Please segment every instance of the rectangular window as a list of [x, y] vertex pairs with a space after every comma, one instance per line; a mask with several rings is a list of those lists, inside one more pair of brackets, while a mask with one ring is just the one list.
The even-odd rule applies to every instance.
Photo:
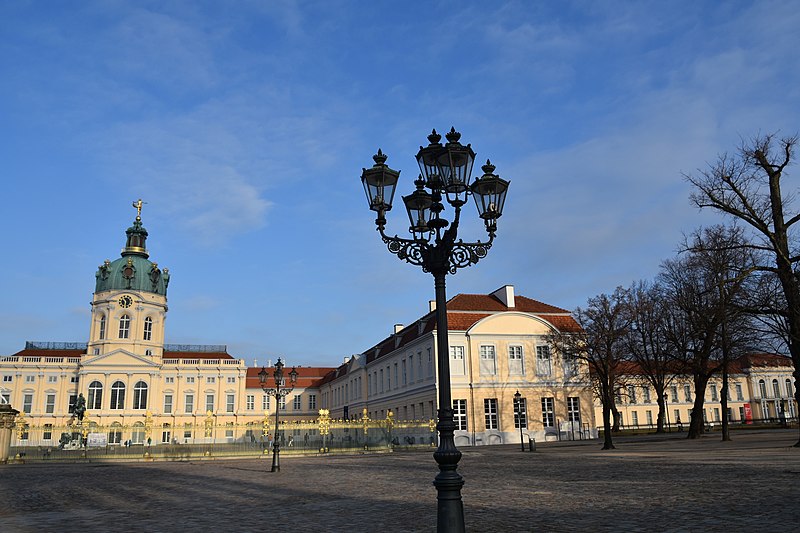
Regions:
[[514, 375], [524, 375], [524, 370], [523, 347], [520, 345], [513, 345], [508, 347], [509, 367], [509, 374]]
[[35, 376], [33, 375], [27, 375], [29, 376], [25, 376], [25, 383], [34, 383], [35, 381]]
[[23, 397], [23, 412], [29, 415], [32, 411], [33, 399], [33, 394], [25, 394]]
[[72, 394], [69, 396], [68, 405], [68, 413], [73, 415], [74, 411], [75, 405], [77, 401], [78, 395], [76, 394]]
[[254, 395], [247, 395], [246, 398], [246, 409], [251, 411], [254, 410]]
[[542, 419], [544, 427], [554, 427], [555, 418], [554, 415], [554, 398], [550, 397], [541, 397], [542, 413]]
[[736, 383], [735, 386], [736, 393], [738, 402], [739, 401], [743, 401], [743, 395], [742, 386], [740, 383]]
[[11, 375], [4, 375], [3, 378], [3, 382], [12, 382], [13, 378], [13, 376]]
[[215, 377], [213, 376], [208, 376], [207, 379], [207, 383], [212, 384], [210, 383], [215, 383]]
[[643, 397], [643, 402], [646, 403], [651, 403], [651, 395], [650, 391], [649, 386], [646, 385], [642, 387]]
[[43, 435], [43, 440], [52, 440], [52, 432], [53, 424], [44, 424]]
[[281, 410], [285, 410], [286, 408], [286, 399], [285, 397], [281, 397], [278, 401], [278, 408]]
[[231, 413], [235, 412], [235, 395], [233, 394], [227, 394], [226, 397], [226, 412]]
[[652, 412], [651, 410], [647, 410], [646, 413], [647, 424], [650, 426], [654, 425], [653, 424], [653, 419]]
[[165, 377], [165, 383], [169, 384], [173, 384], [174, 382], [174, 377]]
[[270, 409], [270, 396], [266, 395], [262, 395], [262, 410], [266, 411]]
[[410, 383], [414, 383], [414, 355], [410, 353], [409, 358], [409, 379]]
[[164, 413], [167, 414], [171, 414], [173, 410], [173, 395], [171, 394], [165, 394], [164, 397]]
[[691, 389], [690, 385], [684, 385], [683, 387], [685, 402], [692, 402]]
[[549, 345], [536, 346], [537, 362], [537, 367], [536, 374], [542, 376], [550, 376], [552, 372], [551, 361], [551, 354]]
[[227, 383], [231, 384], [235, 384], [236, 382], [236, 377], [227, 377]]
[[496, 356], [495, 347], [492, 345], [481, 345], [479, 349], [480, 353], [480, 375], [496, 375]]
[[55, 412], [56, 395], [54, 394], [47, 394], [46, 397], [46, 407], [45, 411], [47, 414], [51, 414]]
[[464, 346], [450, 346], [450, 367], [451, 375], [465, 375], [465, 369]]
[[192, 437], [192, 431], [190, 430], [184, 430], [184, 439], [191, 439]]
[[407, 363], [405, 359], [403, 359], [401, 363], [402, 371], [402, 385], [405, 386], [407, 385]]
[[427, 348], [427, 358], [428, 376], [431, 377], [433, 376], [433, 365], [432, 352], [431, 348]]
[[580, 423], [581, 419], [580, 410], [580, 398], [576, 397], [568, 397], [567, 401], [568, 411], [568, 420], [571, 422], [575, 422]]
[[129, 339], [130, 319], [128, 315], [124, 315], [120, 318], [119, 325], [119, 335], [118, 335], [120, 339]]
[[79, 379], [79, 377], [77, 376], [71, 376], [70, 381], [70, 383], [78, 383]]
[[634, 427], [638, 427], [639, 423], [638, 422], [638, 412], [634, 411], [632, 412], [631, 413], [631, 418], [632, 424]]
[[636, 404], [637, 402], [636, 391], [635, 386], [631, 385], [627, 386], [628, 398], [630, 404]]
[[214, 395], [212, 394], [207, 394], [206, 397], [206, 405], [205, 410], [208, 411], [214, 412]]
[[309, 410], [313, 411], [317, 409], [317, 399], [316, 394], [310, 394], [308, 395], [309, 403]]
[[48, 383], [57, 383], [57, 376], [48, 376]]
[[485, 429], [490, 430], [498, 430], [498, 423], [497, 400], [496, 398], [488, 398], [484, 400], [485, 422]]
[[673, 385], [670, 388], [671, 399], [670, 401], [674, 403], [676, 403], [679, 401], [678, 396], [678, 390], [677, 386]]
[[191, 384], [195, 383], [195, 377], [191, 376], [188, 376], [186, 379], [187, 384]]
[[302, 409], [302, 397], [299, 395], [295, 395], [293, 399], [293, 410], [298, 411]]
[[716, 407], [714, 409], [714, 420], [715, 422], [719, 422], [720, 420], [720, 409]]
[[394, 365], [394, 378], [395, 388], [399, 387], [398, 370], [398, 363], [395, 362]]
[[719, 398], [716, 384], [710, 384], [711, 401], [719, 401]]
[[0, 392], [0, 404], [10, 404], [10, 393], [8, 392]]
[[185, 397], [185, 412], [188, 413], [193, 413], [194, 409], [194, 398], [192, 394], [187, 394]]
[[[453, 402], [454, 417], [455, 429], [465, 431], [467, 430], [467, 420], [466, 399], [454, 399]], [[412, 410], [412, 416], [413, 414], [413, 408]]]
[[515, 429], [527, 429], [527, 407], [525, 398], [519, 398], [518, 401], [515, 397], [514, 401], [515, 405], [514, 413]]
[[152, 340], [152, 327], [153, 323], [151, 318], [147, 317], [144, 322], [143, 340], [148, 341]]
[[226, 423], [226, 427], [225, 434], [226, 438], [232, 438], [234, 435], [233, 422], [228, 422]]
[[163, 426], [162, 434], [162, 438], [161, 442], [164, 443], [170, 443], [171, 439], [171, 434], [170, 425], [166, 423]]

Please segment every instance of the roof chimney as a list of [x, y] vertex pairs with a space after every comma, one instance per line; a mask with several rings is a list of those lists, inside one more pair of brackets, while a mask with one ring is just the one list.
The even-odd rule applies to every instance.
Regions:
[[403, 324], [395, 324], [394, 327], [394, 334], [398, 334], [403, 328], [404, 327]]
[[434, 300], [429, 300], [429, 312], [432, 312], [436, 310], [436, 301]]
[[513, 285], [506, 285], [490, 294], [500, 300], [506, 307], [511, 308], [515, 308], [515, 302], [514, 289]]

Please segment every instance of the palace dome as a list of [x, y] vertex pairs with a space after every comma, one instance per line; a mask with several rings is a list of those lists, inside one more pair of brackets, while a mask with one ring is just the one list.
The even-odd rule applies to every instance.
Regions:
[[[142, 225], [141, 218], [138, 214], [132, 226], [126, 230], [127, 239], [125, 248], [121, 251], [121, 257], [113, 261], [106, 260], [98, 269], [96, 273], [96, 286], [95, 293], [111, 290], [129, 290], [150, 292], [165, 296], [170, 277], [168, 269], [160, 269], [157, 263], [150, 261], [145, 245], [148, 234], [146, 229]], [[141, 209], [141, 204], [137, 207]]]

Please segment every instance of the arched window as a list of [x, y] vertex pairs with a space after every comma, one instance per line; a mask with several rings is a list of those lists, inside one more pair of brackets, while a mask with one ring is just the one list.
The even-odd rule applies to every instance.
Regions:
[[148, 349], [147, 349], [145, 353], [146, 356], [152, 356], [152, 350]]
[[779, 383], [777, 379], [773, 379], [772, 383], [773, 389], [773, 393], [775, 398], [780, 398], [781, 396], [779, 387]]
[[130, 323], [131, 319], [130, 319], [129, 315], [125, 314], [120, 317], [119, 326], [119, 339], [125, 339], [129, 338], [130, 327]]
[[125, 385], [120, 381], [115, 381], [111, 388], [111, 396], [110, 409], [124, 409], [125, 397]]
[[99, 339], [101, 340], [105, 339], [106, 323], [106, 316], [102, 315], [100, 319], [99, 328]]
[[122, 439], [122, 425], [118, 422], [112, 422], [110, 430], [108, 434], [108, 444], [120, 444]]
[[147, 409], [147, 399], [148, 387], [146, 383], [142, 381], [140, 381], [135, 384], [133, 392], [133, 409]]
[[144, 426], [142, 422], [135, 422], [132, 429], [131, 438], [132, 444], [143, 444], [144, 442], [145, 430]]
[[146, 317], [144, 321], [144, 325], [143, 340], [150, 341], [152, 337], [152, 330], [153, 322], [151, 317]]
[[88, 394], [87, 409], [94, 410], [101, 409], [102, 401], [102, 384], [98, 381], [93, 381], [89, 386], [88, 390]]
[[759, 379], [759, 389], [761, 396], [761, 398], [766, 398], [767, 396], [767, 392], [766, 387], [765, 380], [761, 379], [760, 381]]

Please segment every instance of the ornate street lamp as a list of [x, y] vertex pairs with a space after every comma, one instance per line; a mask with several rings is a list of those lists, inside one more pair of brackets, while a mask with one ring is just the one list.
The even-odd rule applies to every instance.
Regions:
[[275, 387], [269, 387], [267, 383], [269, 374], [263, 366], [258, 374], [260, 386], [265, 393], [276, 398], [275, 420], [275, 433], [273, 441], [273, 454], [271, 472], [280, 472], [280, 463], [279, 459], [280, 447], [278, 435], [279, 427], [279, 420], [280, 400], [293, 391], [296, 384], [298, 373], [294, 368], [289, 372], [290, 380], [290, 386], [285, 386], [283, 373], [284, 363], [278, 358], [273, 375]]
[[520, 430], [521, 451], [524, 452], [525, 450], [523, 436], [523, 412], [522, 408], [521, 395], [519, 391], [517, 390], [514, 395], [514, 408], [517, 419], [517, 424]]
[[[484, 174], [470, 185], [475, 154], [470, 145], [464, 146], [459, 142], [461, 135], [452, 128], [446, 136], [448, 143], [440, 144], [441, 136], [434, 131], [428, 136], [429, 146], [420, 149], [416, 157], [420, 171], [415, 191], [402, 198], [409, 217], [411, 239], [385, 234], [386, 214], [390, 210], [400, 172], [385, 166], [387, 156], [378, 150], [373, 168], [363, 169], [361, 178], [371, 210], [377, 212], [376, 227], [391, 253], [433, 275], [436, 292], [438, 394], [438, 417], [439, 445], [434, 455], [440, 471], [433, 482], [438, 492], [437, 531], [465, 531], [461, 489], [465, 481], [456, 471], [461, 455], [454, 443], [455, 428], [451, 398], [445, 280], [447, 273], [455, 274], [458, 269], [473, 265], [486, 255], [495, 237], [497, 219], [501, 216], [509, 183], [493, 174], [495, 167], [488, 161], [482, 168]], [[466, 243], [461, 240], [456, 241], [462, 206], [467, 203], [468, 197], [472, 195], [489, 237], [487, 242]], [[454, 210], [451, 220], [444, 218], [444, 200]]]

